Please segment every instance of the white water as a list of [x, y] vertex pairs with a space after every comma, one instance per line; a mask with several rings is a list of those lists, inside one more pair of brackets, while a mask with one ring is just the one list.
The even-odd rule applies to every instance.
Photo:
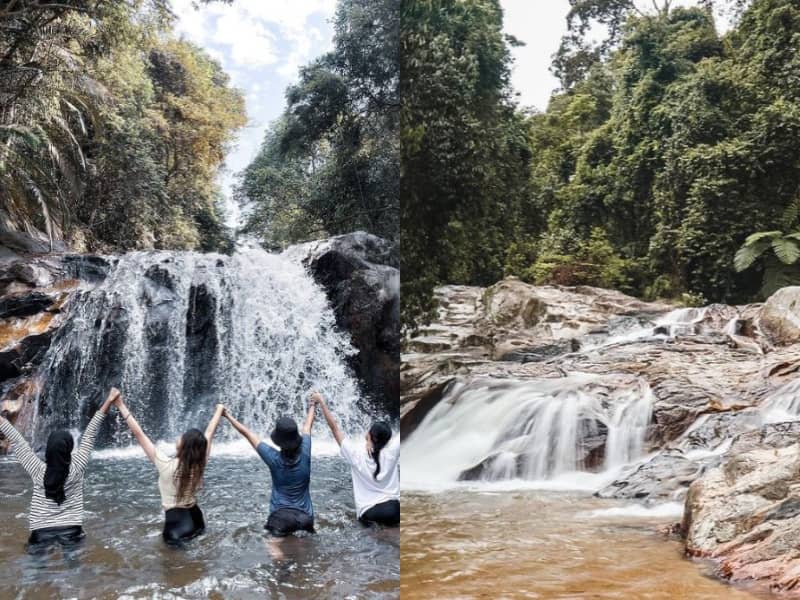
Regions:
[[[480, 478], [491, 481], [513, 481], [513, 488], [528, 483], [540, 489], [596, 489], [614, 477], [624, 465], [641, 457], [653, 399], [651, 390], [642, 381], [632, 387], [604, 386], [604, 377], [577, 373], [566, 378], [529, 381], [479, 379], [455, 385], [427, 416], [403, 445], [404, 485], [407, 489], [438, 489], [456, 484], [462, 472], [484, 461], [489, 461]], [[592, 465], [586, 447], [594, 448], [604, 456], [602, 464]]]
[[[707, 307], [700, 308], [681, 308], [670, 311], [647, 325], [630, 329], [610, 336], [598, 344], [588, 344], [583, 348], [595, 350], [617, 345], [636, 342], [647, 338], [668, 339], [680, 335], [688, 335], [696, 332], [696, 326], [706, 317]], [[655, 333], [659, 330], [667, 331], [665, 333]]]
[[[259, 250], [247, 249], [230, 256], [184, 252], [136, 252], [120, 256], [105, 280], [72, 305], [70, 322], [56, 338], [44, 361], [46, 387], [40, 399], [42, 406], [55, 408], [40, 412], [36, 429], [40, 436], [53, 425], [80, 429], [111, 385], [119, 386], [128, 404], [153, 438], [171, 439], [190, 426], [203, 427], [217, 401], [223, 403], [252, 429], [267, 433], [278, 415], [289, 414], [301, 420], [311, 389], [323, 391], [347, 431], [362, 431], [366, 420], [355, 406], [359, 394], [357, 384], [346, 365], [346, 357], [354, 351], [347, 337], [335, 328], [335, 319], [324, 292], [298, 262]], [[117, 444], [129, 442], [128, 432], [117, 423]]]
[[761, 404], [760, 411], [762, 423], [776, 423], [800, 420], [800, 378], [788, 382], [782, 386]]

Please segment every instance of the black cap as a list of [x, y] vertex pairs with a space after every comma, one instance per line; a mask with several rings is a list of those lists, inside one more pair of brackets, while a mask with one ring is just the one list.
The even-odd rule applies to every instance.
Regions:
[[271, 435], [272, 441], [283, 450], [290, 451], [296, 450], [302, 443], [302, 438], [299, 434], [297, 424], [293, 418], [284, 416], [279, 418]]

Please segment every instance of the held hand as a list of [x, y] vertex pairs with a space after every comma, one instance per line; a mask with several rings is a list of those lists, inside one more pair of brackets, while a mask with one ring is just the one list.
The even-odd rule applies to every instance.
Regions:
[[222, 404], [217, 404], [214, 411], [220, 415], [224, 415], [225, 413], [225, 406]]
[[319, 392], [315, 391], [311, 393], [310, 400], [312, 406], [320, 405], [324, 403], [324, 400], [322, 396]]

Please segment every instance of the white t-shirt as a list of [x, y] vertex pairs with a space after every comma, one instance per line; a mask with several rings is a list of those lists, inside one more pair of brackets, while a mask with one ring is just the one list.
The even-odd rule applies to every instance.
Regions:
[[351, 466], [354, 496], [358, 518], [370, 508], [385, 501], [400, 499], [400, 475], [399, 468], [400, 446], [400, 436], [395, 433], [389, 443], [380, 451], [379, 458], [381, 469], [377, 479], [373, 476], [375, 468], [375, 461], [367, 454], [366, 443], [363, 439], [359, 440], [346, 439], [341, 443], [340, 454]]
[[178, 461], [177, 457], [168, 457], [159, 450], [156, 450], [154, 463], [159, 474], [158, 484], [163, 508], [167, 510], [174, 508], [190, 508], [196, 504], [196, 500], [193, 494], [184, 502], [178, 504], [177, 497], [177, 483], [175, 476], [178, 466]]

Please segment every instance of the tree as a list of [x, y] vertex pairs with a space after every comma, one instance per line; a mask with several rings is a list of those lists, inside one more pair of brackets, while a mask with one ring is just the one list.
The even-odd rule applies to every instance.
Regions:
[[398, 118], [400, 109], [398, 56], [399, 0], [340, 0], [335, 17], [334, 49], [300, 70], [298, 82], [286, 90], [287, 105], [284, 115], [267, 131], [259, 154], [241, 174], [236, 193], [247, 214], [245, 230], [259, 236], [266, 245], [274, 246], [360, 229], [391, 239], [398, 239], [399, 183], [399, 161]]
[[537, 216], [522, 213], [521, 204], [526, 196], [530, 150], [522, 116], [517, 114], [512, 101], [510, 83], [510, 44], [515, 42], [502, 33], [502, 10], [496, 0], [411, 0], [403, 3], [401, 42], [402, 99], [401, 126], [401, 227], [403, 234], [401, 295], [404, 325], [411, 327], [433, 312], [432, 289], [440, 281], [487, 283], [502, 275], [508, 242], [523, 221]]
[[[193, 46], [170, 37], [173, 17], [166, 0], [110, 1], [43, 3], [21, 0], [0, 8], [0, 111], [0, 190], [7, 221], [29, 231], [46, 230], [51, 240], [63, 237], [78, 249], [98, 247], [125, 249], [143, 247], [194, 248], [222, 248], [230, 246], [221, 218], [215, 179], [235, 130], [244, 124], [244, 103], [218, 65]], [[160, 76], [156, 64], [162, 58], [177, 68]]]

